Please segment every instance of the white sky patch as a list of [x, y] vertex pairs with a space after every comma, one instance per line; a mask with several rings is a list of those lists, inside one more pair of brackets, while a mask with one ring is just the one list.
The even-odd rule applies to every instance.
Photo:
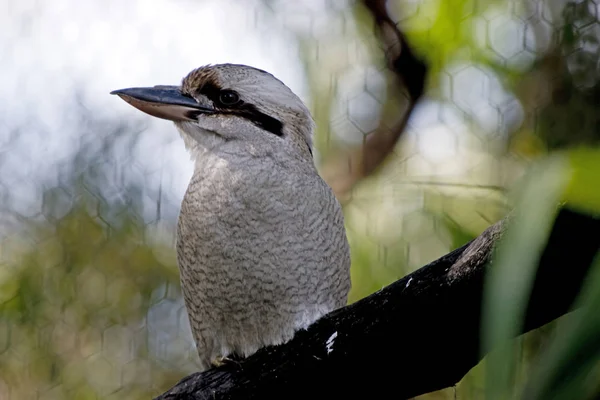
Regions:
[[425, 158], [434, 162], [446, 161], [449, 159], [453, 159], [456, 157], [458, 149], [457, 138], [459, 134], [450, 130], [448, 127], [442, 124], [438, 124], [423, 130], [418, 135], [419, 153]]
[[326, 346], [327, 354], [330, 354], [333, 350], [333, 348], [334, 342], [338, 335], [338, 333], [337, 331], [333, 333], [326, 342]]

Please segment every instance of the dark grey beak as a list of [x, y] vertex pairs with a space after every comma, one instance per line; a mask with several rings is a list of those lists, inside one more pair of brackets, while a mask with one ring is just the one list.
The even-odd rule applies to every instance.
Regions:
[[155, 86], [153, 87], [129, 88], [112, 91], [111, 94], [117, 95], [136, 108], [152, 116], [173, 121], [185, 121], [196, 120], [197, 115], [203, 113], [211, 113], [215, 110], [200, 104], [194, 99], [181, 93], [180, 88], [176, 86]]

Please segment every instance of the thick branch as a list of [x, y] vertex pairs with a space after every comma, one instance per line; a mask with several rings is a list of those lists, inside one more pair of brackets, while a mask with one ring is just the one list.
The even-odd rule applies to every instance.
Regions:
[[[495, 243], [503, 232], [503, 223], [497, 223], [470, 243], [429, 264], [365, 299], [325, 316], [285, 345], [265, 348], [237, 365], [230, 365], [186, 377], [174, 387], [156, 399], [226, 399], [385, 398], [404, 399], [454, 385], [480, 360], [480, 318], [483, 280]], [[529, 303], [523, 332], [539, 327], [568, 312], [600, 244], [600, 220], [562, 209], [559, 214], [548, 244], [540, 260], [536, 280]]]

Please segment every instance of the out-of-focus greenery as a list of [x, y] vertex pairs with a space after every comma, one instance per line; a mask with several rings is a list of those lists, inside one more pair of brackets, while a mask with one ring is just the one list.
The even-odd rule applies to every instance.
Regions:
[[484, 348], [493, 350], [489, 358], [487, 389], [487, 399], [502, 399], [514, 397], [514, 387], [512, 377], [514, 373], [511, 369], [516, 354], [509, 340], [517, 335], [520, 330], [530, 292], [535, 280], [535, 267], [549, 235], [557, 211], [557, 206], [568, 181], [566, 161], [555, 157], [532, 171], [533, 179], [529, 179], [524, 187], [523, 197], [527, 200], [524, 204], [517, 204], [511, 226], [499, 246], [494, 266], [487, 278], [484, 297], [484, 310], [482, 328]]
[[178, 296], [176, 271], [172, 251], [163, 244], [148, 242], [139, 223], [125, 212], [117, 229], [109, 229], [105, 223], [89, 213], [90, 209], [78, 204], [66, 215], [50, 223], [27, 224], [31, 233], [26, 239], [17, 237], [4, 243], [4, 248], [9, 248], [0, 277], [0, 311], [1, 319], [0, 348], [2, 352], [1, 375], [5, 385], [10, 385], [10, 398], [30, 398], [39, 391], [44, 393], [43, 398], [76, 398], [81, 399], [103, 397], [121, 388], [120, 396], [130, 398], [149, 398], [152, 392], [176, 377], [177, 373], [148, 355], [146, 313], [160, 299], [155, 296], [157, 288], [171, 285]]
[[[468, 241], [506, 213], [509, 201], [505, 193], [528, 169], [529, 164], [575, 144], [583, 148], [567, 153], [567, 169], [543, 170], [546, 183], [567, 175], [567, 187], [557, 197], [587, 212], [598, 212], [600, 158], [592, 147], [598, 144], [598, 72], [600, 28], [594, 1], [480, 1], [450, 0], [420, 1], [397, 0], [388, 2], [417, 51], [432, 65], [427, 97], [398, 148], [376, 175], [359, 184], [344, 208], [353, 261], [351, 303]], [[181, 298], [173, 246], [174, 214], [178, 200], [164, 195], [162, 187], [146, 187], [147, 183], [127, 174], [137, 167], [131, 154], [143, 122], [124, 126], [122, 121], [93, 120], [93, 110], [75, 107], [82, 138], [81, 148], [55, 178], [40, 184], [41, 210], [25, 215], [14, 203], [11, 186], [0, 181], [2, 234], [0, 240], [0, 399], [147, 399], [194, 370], [196, 356]], [[316, 11], [297, 2], [265, 0], [262, 7], [253, 2], [251, 11], [269, 23], [299, 17], [288, 29], [299, 43], [310, 93], [309, 103], [317, 124], [316, 142], [319, 163], [340, 149], [358, 145], [379, 123], [393, 120], [405, 102], [393, 92], [397, 84], [385, 70], [382, 55], [369, 15], [361, 6], [334, 2]], [[564, 323], [560, 320], [511, 342], [507, 358], [492, 366], [486, 359], [469, 373], [457, 387], [418, 397], [424, 399], [473, 399], [519, 397], [522, 388], [546, 400], [551, 392], [567, 400], [574, 384], [597, 376], [597, 320], [591, 311], [598, 298], [598, 278], [592, 278], [581, 301], [591, 305]], [[533, 264], [532, 246], [542, 242], [552, 221], [528, 220], [518, 225], [534, 229], [513, 232], [519, 248], [508, 247], [499, 257], [499, 265], [513, 257], [520, 263]], [[525, 297], [532, 270], [525, 265], [509, 281], [519, 280], [523, 287], [519, 294], [499, 284], [494, 299]], [[490, 327], [518, 317], [521, 303], [492, 303], [498, 313], [489, 316]], [[545, 188], [536, 189], [516, 203], [526, 208], [551, 201]], [[486, 370], [490, 372], [506, 370], [505, 380], [486, 385]], [[565, 365], [573, 369], [574, 380], [563, 380]], [[585, 349], [588, 356], [584, 362], [572, 357]], [[552, 218], [551, 214], [541, 213], [538, 218]], [[6, 137], [18, 133], [0, 131]], [[542, 178], [535, 175], [523, 183]]]
[[[600, 150], [578, 148], [565, 153], [558, 153], [544, 160], [529, 172], [526, 183], [521, 187], [513, 221], [501, 243], [491, 272], [487, 277], [484, 306], [483, 337], [484, 347], [494, 349], [488, 357], [486, 399], [522, 398], [527, 399], [596, 399], [600, 391], [598, 373], [600, 365], [600, 348], [598, 344], [600, 322], [597, 316], [598, 300], [600, 296], [600, 268], [598, 262], [592, 267], [578, 300], [579, 309], [572, 315], [562, 319], [568, 320], [530, 369], [530, 373], [518, 378], [515, 371], [518, 367], [516, 353], [518, 349], [510, 340], [520, 328], [529, 296], [535, 277], [535, 267], [543, 249], [558, 210], [558, 202], [594, 215], [600, 215], [599, 185], [589, 186], [593, 182], [600, 182]], [[569, 274], [568, 265], [564, 265], [564, 274]]]

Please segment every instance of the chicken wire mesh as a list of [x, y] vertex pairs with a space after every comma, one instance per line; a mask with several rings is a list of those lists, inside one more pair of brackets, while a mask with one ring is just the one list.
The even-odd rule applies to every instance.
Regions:
[[[167, 122], [149, 119], [107, 94], [120, 87], [175, 83], [193, 68], [206, 63], [239, 62], [272, 71], [306, 101], [317, 123], [315, 159], [320, 166], [341, 151], [360, 146], [379, 125], [385, 126], [401, 113], [407, 100], [397, 94], [397, 84], [385, 67], [382, 50], [367, 11], [350, 1], [217, 0], [93, 1], [56, 0], [52, 2], [2, 0], [0, 86], [0, 399], [42, 399], [149, 398], [195, 370], [197, 358], [180, 292], [174, 249], [174, 229], [180, 201], [193, 168], [175, 130]], [[525, 1], [405, 0], [388, 3], [418, 53], [432, 65], [426, 95], [393, 153], [375, 174], [354, 187], [343, 205], [353, 258], [351, 303], [470, 240], [507, 211], [507, 192], [531, 161], [553, 148], [597, 141], [598, 63], [600, 27], [595, 1]], [[483, 381], [477, 368], [454, 390], [440, 391], [422, 398], [480, 398]], [[535, 352], [543, 338], [536, 335], [522, 357]]]

